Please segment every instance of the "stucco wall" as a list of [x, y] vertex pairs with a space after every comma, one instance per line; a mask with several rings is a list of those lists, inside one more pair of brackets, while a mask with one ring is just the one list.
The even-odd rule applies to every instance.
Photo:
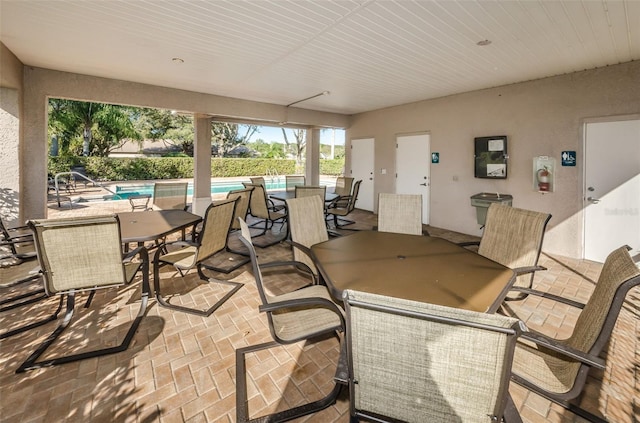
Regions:
[[[440, 152], [440, 163], [431, 165], [431, 188], [430, 225], [476, 235], [481, 234], [469, 196], [484, 191], [507, 193], [514, 196], [513, 206], [549, 212], [553, 214], [544, 243], [545, 251], [579, 258], [582, 253], [582, 172], [583, 146], [582, 129], [585, 119], [640, 113], [640, 61], [619, 65], [425, 101], [354, 115], [346, 136], [348, 140], [366, 137], [375, 137], [375, 192], [394, 192], [395, 142], [397, 134], [425, 131], [431, 134], [431, 152]], [[504, 180], [475, 179], [473, 173], [473, 140], [475, 136], [508, 135], [508, 178]], [[543, 195], [532, 189], [533, 157], [547, 155], [557, 158], [555, 192]], [[565, 150], [577, 151], [577, 167], [560, 167], [560, 154]], [[388, 169], [386, 176], [379, 173], [382, 168]]]
[[21, 224], [19, 215], [20, 175], [20, 168], [19, 164], [21, 152], [20, 134], [21, 117], [23, 64], [0, 42], [0, 172], [0, 217], [10, 224], [14, 222]]

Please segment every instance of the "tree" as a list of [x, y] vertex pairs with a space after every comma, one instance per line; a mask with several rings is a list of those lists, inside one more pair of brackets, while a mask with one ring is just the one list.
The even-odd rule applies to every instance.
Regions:
[[193, 119], [191, 115], [187, 115], [177, 114], [168, 110], [143, 108], [145, 109], [140, 109], [140, 113], [136, 122], [136, 126], [146, 139], [163, 142], [180, 148], [181, 152], [189, 156], [193, 156], [194, 146], [194, 132]]
[[287, 147], [292, 146], [296, 157], [296, 166], [302, 166], [305, 148], [306, 146], [306, 130], [302, 129], [290, 129], [292, 132], [295, 139], [295, 144], [289, 141], [286, 130], [286, 128], [282, 128], [281, 127], [285, 143]]
[[231, 150], [240, 145], [246, 145], [253, 134], [257, 132], [259, 126], [253, 125], [241, 125], [233, 123], [223, 122], [212, 122], [212, 143], [215, 154], [219, 157], [226, 157]]
[[140, 140], [141, 136], [134, 126], [132, 121], [137, 110], [131, 107], [97, 103], [84, 102], [61, 99], [49, 99], [49, 135], [57, 134], [60, 150], [65, 153], [100, 156], [107, 156], [112, 150], [121, 146], [126, 139]]

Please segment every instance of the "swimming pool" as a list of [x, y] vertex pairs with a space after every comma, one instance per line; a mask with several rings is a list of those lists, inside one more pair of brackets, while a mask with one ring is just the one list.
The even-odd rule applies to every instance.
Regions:
[[[142, 195], [146, 195], [153, 196], [154, 187], [154, 183], [147, 183], [143, 184], [119, 185], [114, 186], [116, 195], [103, 198], [106, 200], [114, 200], [127, 199], [133, 196]], [[237, 181], [216, 181], [211, 183], [211, 193], [226, 193], [232, 190], [243, 189], [244, 187], [241, 181], [235, 180]], [[266, 190], [272, 190], [282, 189], [286, 188], [286, 184], [284, 180], [278, 181], [266, 181]], [[332, 180], [321, 180], [319, 185], [331, 185], [336, 181]], [[193, 195], [193, 184], [189, 182], [188, 187], [187, 195]]]

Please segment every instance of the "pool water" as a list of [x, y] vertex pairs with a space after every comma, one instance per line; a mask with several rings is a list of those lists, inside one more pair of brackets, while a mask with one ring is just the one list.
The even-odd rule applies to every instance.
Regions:
[[[115, 190], [116, 195], [109, 198], [105, 198], [105, 200], [114, 199], [127, 199], [133, 196], [142, 195], [153, 196], [154, 186], [153, 182], [148, 184], [125, 185], [117, 186]], [[244, 187], [241, 181], [218, 181], [211, 184], [211, 193], [226, 193], [232, 190], [243, 189]], [[286, 185], [285, 181], [266, 181], [266, 189], [269, 190], [285, 189]], [[193, 184], [189, 182], [188, 187], [187, 195], [193, 195]], [[320, 184], [325, 185], [331, 184], [333, 180], [331, 181], [321, 181]]]

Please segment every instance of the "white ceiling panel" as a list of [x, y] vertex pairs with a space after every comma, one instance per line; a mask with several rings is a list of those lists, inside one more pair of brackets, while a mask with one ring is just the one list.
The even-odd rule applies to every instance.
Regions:
[[[332, 94], [300, 103], [296, 107], [350, 114], [406, 103], [640, 59], [640, 1], [572, 0], [491, 1], [361, 0], [211, 0], [156, 0], [96, 1], [0, 0], [0, 40], [26, 65], [285, 105], [327, 90]], [[490, 40], [490, 45], [477, 46], [481, 40]], [[185, 63], [175, 63], [172, 58], [182, 58]]]

